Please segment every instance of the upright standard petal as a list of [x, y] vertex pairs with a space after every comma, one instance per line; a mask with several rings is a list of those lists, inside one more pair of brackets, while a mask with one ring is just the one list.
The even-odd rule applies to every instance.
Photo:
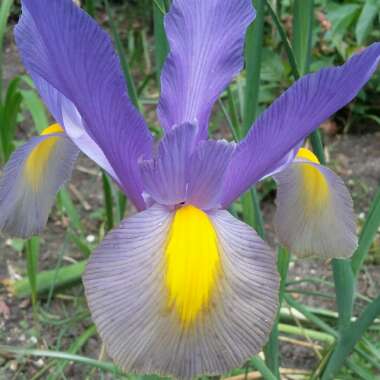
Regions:
[[162, 73], [161, 84], [162, 93], [158, 109], [158, 113], [162, 126], [168, 130], [174, 126], [186, 122], [197, 122], [200, 128], [198, 138], [207, 139], [208, 122], [213, 104], [224, 89], [236, 74], [242, 69], [244, 61], [243, 56], [244, 38], [247, 27], [253, 21], [255, 14], [251, 0], [174, 0], [171, 8], [165, 20], [165, 27], [170, 46], [170, 53]]
[[278, 237], [281, 243], [290, 249], [292, 253], [302, 257], [311, 256], [317, 256], [325, 258], [346, 258], [351, 256], [357, 247], [357, 241], [355, 217], [352, 200], [348, 190], [341, 179], [329, 169], [320, 165], [313, 153], [305, 149], [301, 149], [294, 163], [274, 177], [278, 183], [277, 204], [275, 219], [275, 226]]
[[192, 204], [204, 210], [209, 210], [220, 207], [222, 191], [222, 187], [224, 180], [224, 176], [235, 148], [235, 144], [223, 140], [217, 141], [210, 140], [201, 142], [197, 147], [190, 159], [189, 172], [189, 184], [187, 194], [187, 203]]
[[157, 205], [125, 221], [109, 235], [91, 257], [84, 278], [86, 293], [92, 315], [109, 354], [121, 368], [128, 372], [153, 373], [189, 380], [204, 374], [220, 374], [240, 366], [249, 358], [261, 349], [270, 332], [277, 308], [278, 280], [274, 255], [267, 246], [250, 227], [234, 218], [226, 211], [217, 211], [208, 215], [193, 206], [186, 206], [171, 214], [162, 206]]
[[166, 205], [174, 205], [185, 202], [187, 194], [187, 188], [189, 172], [189, 160], [195, 145], [195, 140], [197, 132], [197, 125], [186, 123], [177, 127], [165, 135], [159, 145], [158, 156], [151, 160], [140, 161], [140, 167], [144, 189], [156, 202]]
[[4, 169], [3, 175], [0, 179], [0, 230], [12, 235], [25, 238], [38, 234], [42, 231], [46, 224], [50, 210], [54, 202], [57, 191], [71, 176], [73, 166], [79, 152], [75, 145], [65, 136], [62, 129], [57, 125], [53, 125], [43, 132], [42, 136], [33, 138], [26, 144], [15, 151]]
[[[377, 68], [380, 58], [380, 43], [375, 43], [362, 52], [353, 56], [349, 61], [340, 67], [323, 69], [316, 73], [307, 75], [300, 79], [277, 100], [273, 104], [255, 123], [247, 136], [238, 146], [233, 157], [227, 174], [222, 205], [227, 206], [234, 200], [260, 179], [268, 174], [277, 170], [284, 162], [284, 157], [325, 120], [355, 97]], [[297, 150], [293, 150], [294, 157]]]
[[[58, 106], [63, 107], [61, 103], [65, 100], [74, 106], [80, 117], [81, 124], [73, 126], [80, 132], [86, 131], [85, 143], [90, 138], [106, 158], [127, 194], [139, 209], [145, 209], [145, 204], [142, 195], [142, 186], [137, 161], [142, 156], [151, 156], [152, 138], [142, 118], [129, 100], [118, 59], [113, 49], [109, 36], [99, 28], [93, 20], [70, 0], [23, 0], [23, 13], [16, 30], [16, 40], [25, 66], [32, 77], [36, 79], [41, 92], [41, 81], [50, 86], [49, 93], [59, 97]], [[61, 109], [61, 119], [68, 135], [72, 136], [73, 132], [65, 120], [64, 109]], [[81, 149], [80, 140], [74, 140]], [[56, 104], [53, 100], [48, 101], [49, 105]]]

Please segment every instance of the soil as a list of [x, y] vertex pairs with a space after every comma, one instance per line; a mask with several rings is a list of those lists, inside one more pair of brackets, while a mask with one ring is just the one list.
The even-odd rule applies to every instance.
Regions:
[[[24, 347], [68, 350], [71, 344], [91, 323], [89, 316], [76, 323], [70, 323], [67, 328], [52, 323], [87, 312], [81, 286], [79, 285], [66, 291], [59, 291], [47, 306], [46, 298], [41, 301], [43, 308], [50, 314], [43, 319], [33, 312], [32, 306], [28, 299], [18, 299], [12, 296], [6, 287], [0, 285], [0, 343], [17, 347]], [[359, 222], [361, 224], [380, 183], [380, 133], [356, 136], [340, 135], [327, 139], [330, 166], [345, 180], [352, 193]], [[99, 210], [103, 203], [101, 189], [102, 184], [100, 170], [84, 156], [79, 161], [69, 189], [83, 221], [89, 241], [98, 234], [101, 220], [94, 218], [94, 211]], [[55, 268], [63, 249], [67, 225], [67, 221], [55, 208], [46, 229], [42, 236], [41, 255], [38, 263], [42, 270]], [[0, 236], [0, 279], [17, 279], [25, 276], [26, 271], [24, 254], [13, 247], [11, 239]], [[29, 379], [49, 361], [38, 357], [18, 359], [0, 356], [0, 379]], [[292, 343], [281, 341], [282, 367], [287, 368], [312, 369], [319, 363], [314, 349], [308, 348]], [[289, 278], [290, 282], [310, 276], [332, 282], [332, 277], [330, 263], [318, 260], [296, 260], [291, 263]], [[363, 295], [371, 298], [380, 293], [379, 249], [375, 249], [368, 264], [360, 277], [359, 290]], [[334, 301], [326, 296], [332, 292], [329, 286], [318, 284], [297, 285], [298, 290], [326, 293], [324, 298], [294, 293], [293, 295], [308, 305], [335, 311]], [[5, 49], [5, 83], [23, 70], [11, 38], [8, 37]], [[272, 222], [274, 207], [273, 196], [267, 196], [263, 205], [265, 222], [269, 243], [275, 244]], [[101, 344], [100, 340], [95, 334], [83, 347], [81, 354], [90, 357], [99, 358]], [[71, 242], [62, 254], [64, 264], [83, 259], [83, 254]], [[70, 364], [65, 373], [68, 379], [84, 379], [85, 374], [83, 366]], [[20, 126], [18, 134], [22, 138], [31, 131], [30, 122], [27, 116]], [[356, 308], [357, 312], [363, 307], [363, 303], [359, 301]], [[379, 236], [376, 247], [380, 246]], [[108, 374], [106, 378], [115, 378]], [[98, 376], [94, 374], [91, 378]]]

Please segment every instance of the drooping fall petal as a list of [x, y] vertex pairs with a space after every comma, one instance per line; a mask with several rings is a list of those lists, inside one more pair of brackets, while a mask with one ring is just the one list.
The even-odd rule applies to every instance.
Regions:
[[56, 194], [61, 186], [71, 177], [73, 166], [79, 152], [75, 145], [70, 141], [59, 126], [55, 125], [45, 130], [42, 136], [33, 138], [27, 143], [15, 151], [4, 168], [4, 172], [0, 180], [0, 230], [14, 236], [26, 238], [40, 233], [45, 227], [49, 213], [54, 202]]
[[191, 379], [202, 374], [220, 374], [239, 366], [261, 349], [269, 335], [276, 312], [278, 293], [278, 277], [274, 255], [267, 246], [250, 227], [234, 218], [226, 211], [217, 211], [208, 215], [192, 206], [185, 206], [172, 213], [162, 206], [156, 205], [126, 220], [116, 229], [109, 234], [91, 257], [84, 278], [86, 293], [92, 315], [109, 354], [121, 368], [128, 372], [153, 373], [173, 376], [180, 379]]

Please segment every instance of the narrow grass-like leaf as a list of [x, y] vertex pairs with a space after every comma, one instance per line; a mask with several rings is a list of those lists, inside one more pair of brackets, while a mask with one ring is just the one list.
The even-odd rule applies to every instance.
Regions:
[[66, 188], [62, 188], [59, 192], [58, 195], [59, 201], [62, 206], [62, 211], [64, 211], [67, 215], [69, 219], [71, 226], [78, 231], [83, 232], [83, 228], [81, 224], [80, 216], [73, 203], [70, 195]]
[[120, 59], [121, 65], [127, 85], [129, 95], [133, 104], [139, 109], [140, 107], [135, 85], [133, 79], [131, 75], [126, 53], [116, 26], [114, 21], [112, 12], [108, 0], [104, 0], [105, 5], [109, 23], [111, 28], [112, 34], [115, 42], [115, 46]]
[[293, 9], [293, 44], [294, 52], [300, 74], [303, 75], [309, 71], [311, 59], [312, 35], [313, 18], [314, 4], [314, 0], [294, 0]]
[[166, 12], [165, 8], [165, 4], [163, 0], [155, 0], [153, 4], [154, 29], [155, 47], [155, 53], [156, 73], [158, 86], [160, 83], [160, 79], [161, 71], [168, 53], [169, 47], [164, 27], [164, 16]]
[[76, 236], [78, 235], [74, 232], [69, 230], [67, 233], [69, 238], [78, 248], [84, 255], [87, 259], [89, 257], [92, 252], [92, 248], [91, 247], [86, 241], [84, 238], [85, 237]]
[[37, 292], [38, 270], [38, 262], [40, 250], [40, 237], [33, 237], [26, 242], [25, 248], [27, 268], [27, 274], [31, 291], [32, 303], [34, 307], [36, 305], [38, 293]]
[[102, 172], [103, 194], [105, 206], [106, 216], [106, 222], [107, 230], [110, 231], [114, 226], [114, 220], [113, 203], [112, 188], [112, 184], [110, 180], [104, 171], [102, 171]]
[[[42, 271], [37, 274], [36, 283], [36, 292], [38, 295], [45, 294], [49, 291], [52, 285], [56, 288], [60, 288], [79, 282], [84, 271], [87, 261], [80, 261], [80, 262], [59, 268], [56, 272], [55, 268], [52, 270]], [[32, 291], [28, 278], [19, 280], [13, 281], [3, 281], [3, 284], [9, 289], [11, 293], [20, 298], [31, 297]]]
[[94, 17], [95, 13], [95, 9], [94, 0], [85, 0], [85, 9], [88, 14], [93, 17]]
[[360, 236], [358, 247], [352, 259], [352, 267], [354, 275], [358, 275], [367, 255], [373, 241], [380, 226], [380, 187], [379, 189], [368, 214]]
[[265, 0], [253, 0], [253, 4], [256, 10], [256, 19], [249, 27], [247, 32], [246, 41], [245, 55], [246, 69], [245, 100], [244, 104], [243, 127], [244, 135], [247, 133], [257, 116], [260, 84], [260, 79], [263, 44], [264, 24]]
[[116, 374], [122, 375], [122, 371], [116, 367], [113, 363], [94, 359], [74, 354], [58, 351], [41, 350], [27, 349], [9, 346], [4, 345], [0, 345], [0, 354], [4, 354], [8, 355], [10, 354], [28, 356], [44, 357], [57, 359], [62, 360], [70, 361], [83, 364], [109, 372]]
[[335, 340], [335, 339], [331, 334], [327, 334], [327, 333], [301, 327], [287, 324], [279, 323], [278, 326], [279, 332], [286, 334], [295, 335], [306, 337], [312, 339], [318, 340], [322, 342], [325, 342], [329, 344], [333, 344]]
[[31, 90], [21, 90], [20, 92], [22, 96], [22, 100], [25, 107], [30, 113], [32, 117], [37, 132], [41, 133], [44, 129], [48, 127], [48, 121], [45, 110], [45, 107], [41, 100], [35, 91]]
[[323, 373], [322, 380], [329, 380], [335, 377], [343, 365], [345, 361], [365, 332], [373, 322], [378, 315], [380, 315], [380, 296], [367, 306], [360, 317], [353, 323], [348, 326], [345, 331], [343, 331]]
[[277, 378], [271, 371], [267, 366], [263, 360], [257, 356], [254, 356], [250, 361], [250, 365], [258, 370], [261, 374], [264, 380], [276, 380]]
[[3, 79], [3, 45], [6, 31], [7, 27], [7, 22], [10, 14], [11, 8], [13, 4], [13, 0], [2, 0], [0, 4], [0, 103], [2, 103], [2, 99]]
[[355, 33], [356, 39], [359, 45], [362, 45], [366, 40], [370, 32], [373, 25], [374, 21], [379, 14], [380, 10], [380, 5], [378, 0], [366, 0], [364, 6], [361, 11], [359, 18], [356, 24]]
[[0, 159], [1, 159], [0, 163], [5, 163], [9, 158], [14, 148], [14, 141], [13, 143], [17, 122], [17, 118], [21, 108], [22, 96], [19, 91], [20, 77], [17, 76], [11, 80], [8, 86], [3, 104], [0, 103]]
[[[97, 330], [96, 329], [95, 325], [92, 325], [86, 329], [71, 345], [67, 352], [70, 354], [76, 354], [86, 343], [92, 336], [96, 335]], [[55, 371], [49, 376], [51, 379], [55, 379], [59, 378], [60, 374], [62, 374], [64, 370], [69, 363], [66, 361], [59, 361], [57, 364]]]

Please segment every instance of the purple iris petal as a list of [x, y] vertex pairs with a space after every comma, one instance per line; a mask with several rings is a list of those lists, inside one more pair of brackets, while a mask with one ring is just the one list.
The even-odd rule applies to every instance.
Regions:
[[[14, 152], [4, 168], [3, 175], [0, 179], [0, 230], [14, 236], [26, 238], [41, 233], [47, 222], [50, 211], [56, 199], [56, 194], [62, 185], [71, 178], [72, 171], [79, 152], [76, 146], [64, 134], [56, 133], [33, 138]], [[39, 145], [52, 139], [56, 140], [51, 149], [44, 150], [48, 157], [41, 157], [41, 161], [33, 163], [41, 166], [39, 168], [33, 167], [35, 172], [30, 172], [27, 163], [32, 153]], [[41, 170], [43, 167], [43, 177], [38, 177]]]
[[58, 123], [64, 128], [66, 133], [75, 144], [79, 147], [81, 151], [94, 161], [109, 174], [120, 187], [122, 187], [120, 180], [114, 171], [111, 165], [101, 149], [89, 135], [86, 131], [81, 117], [76, 107], [66, 98], [46, 81], [37, 75], [33, 74], [32, 78], [41, 96], [50, 112]]
[[141, 195], [142, 185], [137, 162], [141, 156], [151, 157], [152, 138], [141, 116], [132, 105], [128, 97], [119, 62], [113, 49], [109, 36], [99, 28], [93, 20], [70, 0], [23, 0], [23, 14], [16, 30], [16, 39], [26, 68], [34, 78], [39, 77], [52, 87], [74, 105], [80, 115], [86, 132], [104, 154], [119, 179], [126, 193], [139, 209], [145, 209], [145, 204]]
[[174, 126], [187, 122], [197, 122], [199, 126], [199, 138], [206, 139], [208, 122], [213, 104], [223, 90], [237, 73], [242, 69], [244, 61], [243, 57], [244, 37], [246, 29], [253, 20], [255, 15], [251, 0], [174, 0], [170, 11], [166, 17], [165, 22], [167, 36], [170, 43], [171, 51], [163, 70], [161, 81], [162, 93], [158, 109], [158, 113], [162, 126], [168, 130]]
[[219, 207], [222, 193], [222, 185], [224, 181], [224, 176], [234, 150], [235, 144], [224, 141], [209, 141], [202, 141], [191, 157], [189, 172], [189, 185], [188, 189], [187, 202], [203, 209], [207, 210]]
[[339, 67], [323, 69], [316, 73], [305, 76], [298, 81], [277, 100], [273, 104], [258, 120], [253, 126], [247, 136], [239, 145], [231, 161], [226, 178], [224, 194], [222, 202], [223, 206], [227, 206], [235, 199], [261, 178], [277, 169], [285, 156], [325, 120], [353, 99], [375, 71], [380, 59], [380, 43], [375, 43], [361, 53], [354, 56], [345, 64]]
[[140, 163], [141, 174], [145, 191], [157, 202], [164, 205], [174, 205], [186, 201], [187, 186], [189, 173], [189, 159], [194, 148], [197, 129], [196, 125], [186, 123], [177, 127], [165, 135], [160, 143], [157, 157], [152, 160], [147, 160]]

